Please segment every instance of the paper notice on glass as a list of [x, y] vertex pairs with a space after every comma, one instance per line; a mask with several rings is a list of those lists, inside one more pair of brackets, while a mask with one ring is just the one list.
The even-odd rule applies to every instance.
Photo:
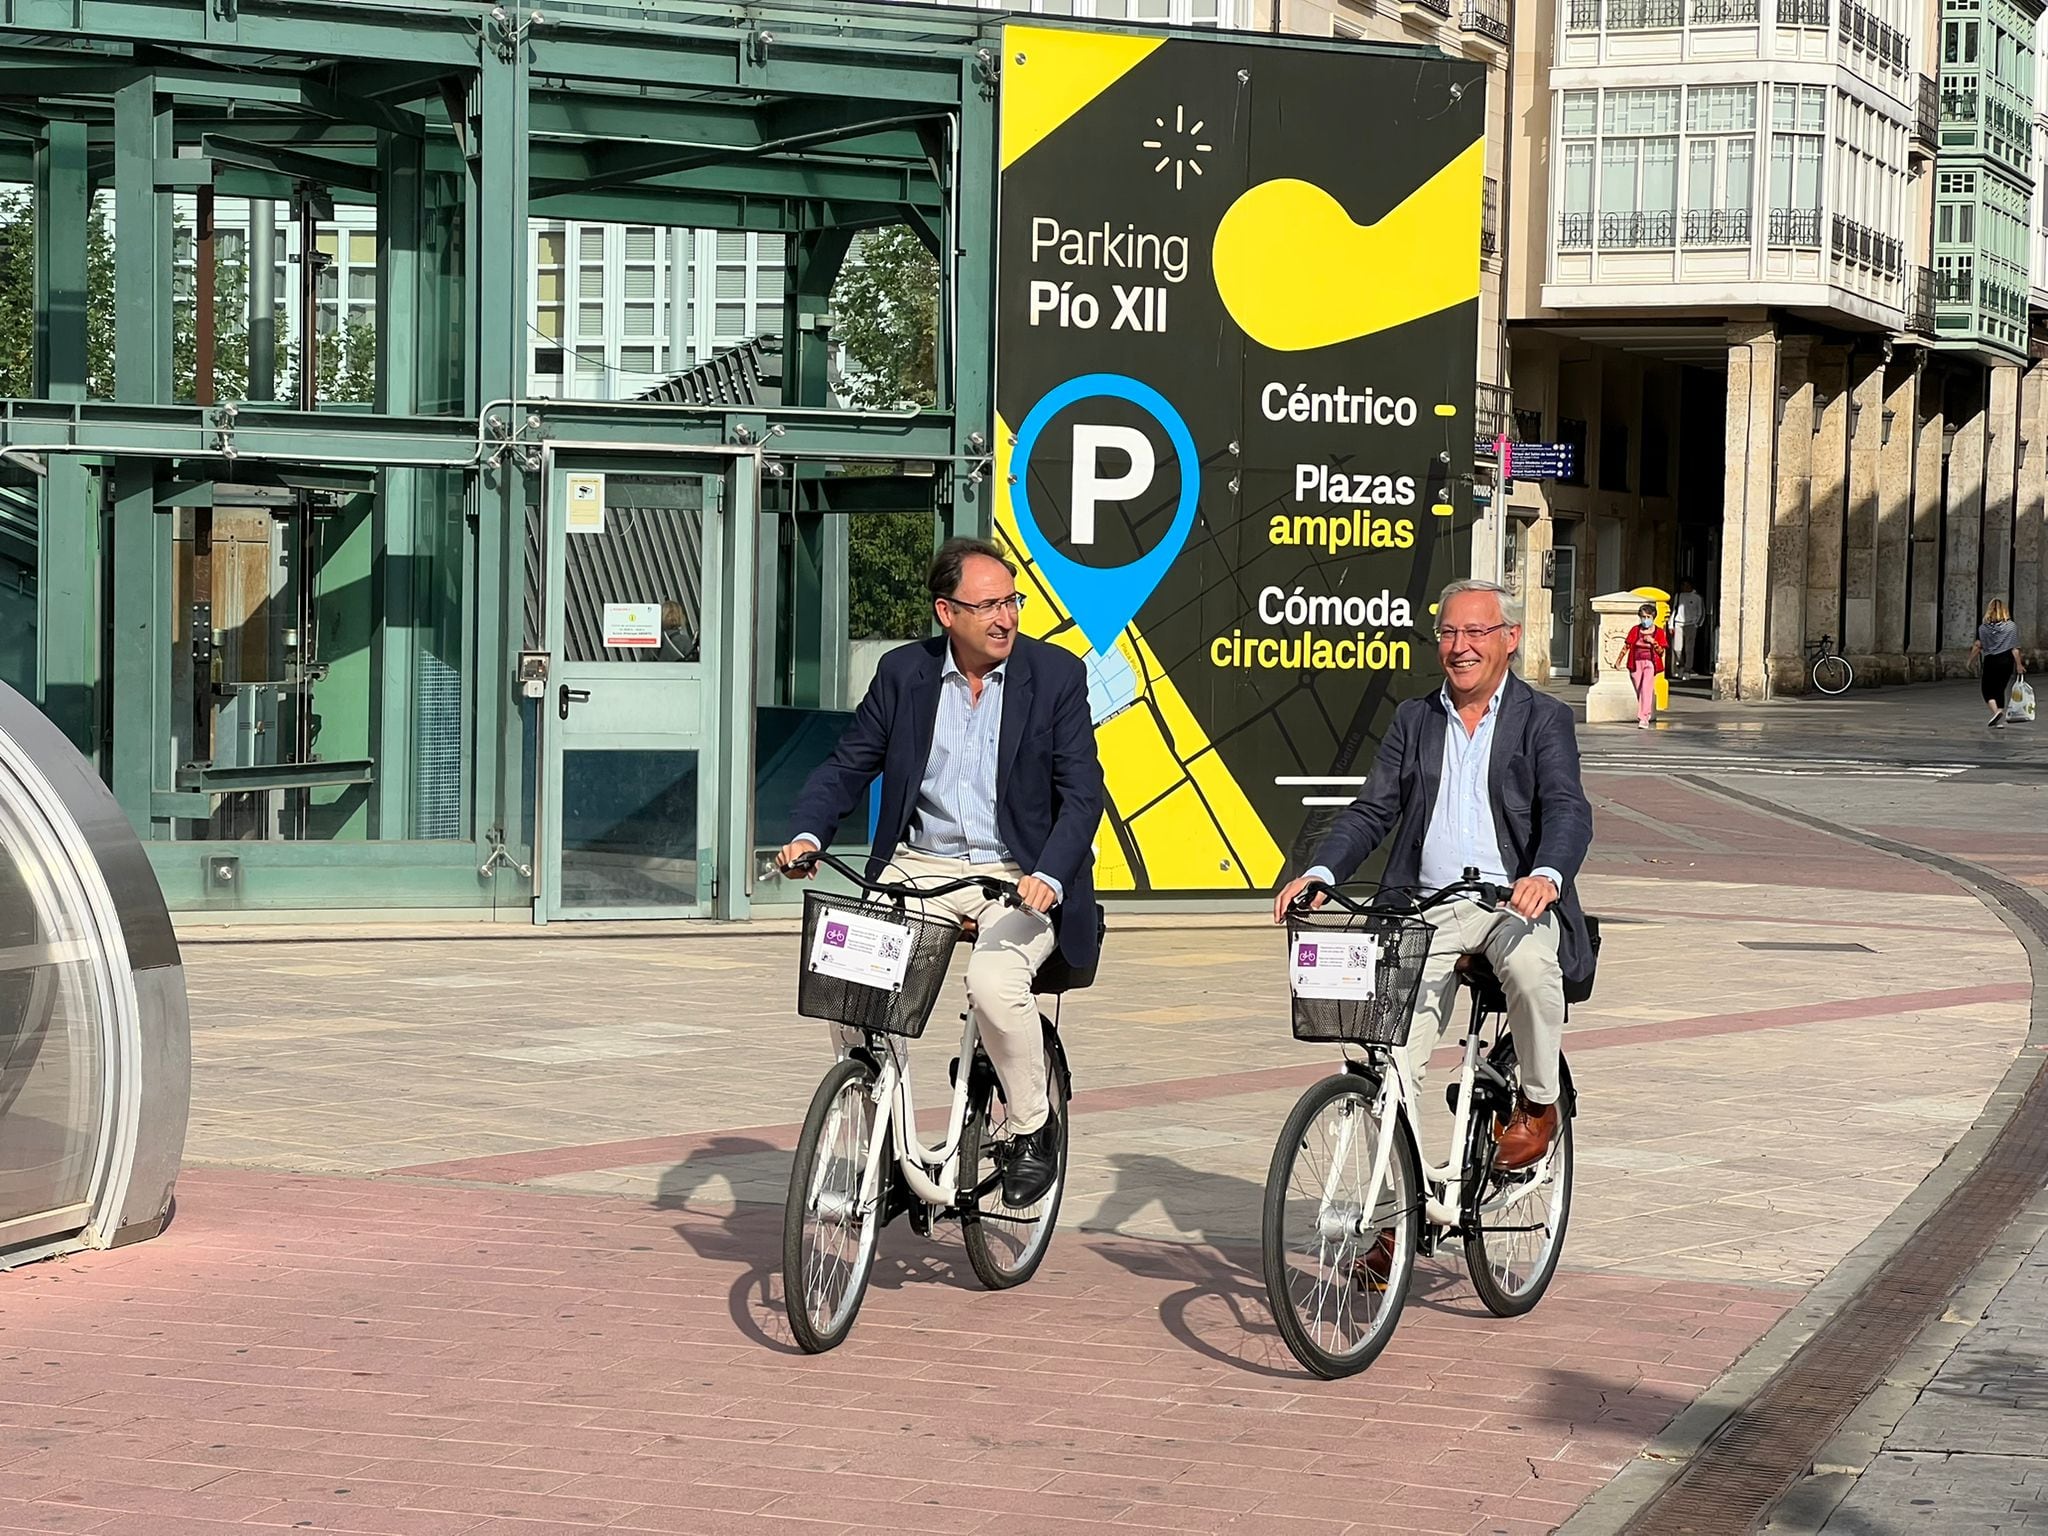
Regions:
[[654, 648], [661, 644], [660, 605], [655, 603], [625, 604], [606, 603], [602, 605], [602, 642], [605, 649]]
[[605, 477], [600, 473], [573, 473], [565, 476], [566, 504], [565, 528], [567, 532], [579, 534], [603, 534], [606, 528]]
[[815, 935], [808, 966], [815, 973], [851, 982], [894, 991], [902, 988], [914, 936], [909, 926], [858, 913], [839, 911], [825, 914]]
[[1305, 998], [1369, 1001], [1374, 998], [1380, 945], [1372, 937], [1333, 933], [1293, 936], [1291, 944], [1291, 988], [1294, 996]]

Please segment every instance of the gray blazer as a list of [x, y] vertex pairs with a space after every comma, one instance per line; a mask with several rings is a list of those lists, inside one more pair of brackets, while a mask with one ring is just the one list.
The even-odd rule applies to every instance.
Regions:
[[[1511, 878], [1519, 879], [1539, 868], [1557, 869], [1564, 881], [1556, 909], [1560, 920], [1560, 967], [1567, 980], [1578, 981], [1590, 973], [1595, 961], [1574, 882], [1593, 839], [1592, 812], [1582, 787], [1573, 716], [1569, 707], [1509, 675], [1495, 724], [1489, 767], [1490, 797], [1499, 847]], [[1384, 876], [1385, 887], [1413, 889], [1419, 880], [1423, 846], [1439, 789], [1448, 716], [1440, 691], [1400, 704], [1364, 788], [1339, 814], [1309, 864], [1327, 866], [1341, 881], [1349, 878], [1391, 832], [1393, 839]]]

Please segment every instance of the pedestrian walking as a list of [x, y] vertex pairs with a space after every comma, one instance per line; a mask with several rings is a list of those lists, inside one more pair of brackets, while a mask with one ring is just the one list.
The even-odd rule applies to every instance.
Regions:
[[1656, 677], [1664, 671], [1669, 647], [1668, 632], [1656, 623], [1656, 605], [1646, 602], [1638, 609], [1639, 623], [1630, 630], [1615, 664], [1627, 670], [1635, 687], [1639, 712], [1639, 729], [1651, 729], [1656, 705]]
[[1695, 589], [1691, 579], [1682, 579], [1672, 606], [1670, 625], [1671, 642], [1670, 675], [1677, 680], [1688, 680], [1695, 676], [1696, 650], [1699, 634], [1704, 625], [1705, 613], [1704, 599]]
[[1980, 678], [1982, 695], [1990, 711], [1987, 723], [1990, 728], [2002, 728], [2006, 724], [2008, 698], [2015, 682], [2024, 678], [2023, 658], [2018, 646], [2018, 631], [2004, 599], [1992, 599], [1988, 605], [1970, 654], [1971, 661], [1981, 660]]

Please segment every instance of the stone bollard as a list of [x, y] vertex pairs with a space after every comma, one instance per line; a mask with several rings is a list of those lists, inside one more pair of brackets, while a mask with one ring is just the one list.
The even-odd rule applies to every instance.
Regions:
[[1636, 624], [1638, 611], [1646, 600], [1635, 592], [1621, 592], [1595, 597], [1590, 602], [1600, 624], [1594, 655], [1594, 682], [1586, 697], [1586, 723], [1634, 722], [1639, 711], [1633, 684], [1626, 670], [1615, 665], [1630, 629]]

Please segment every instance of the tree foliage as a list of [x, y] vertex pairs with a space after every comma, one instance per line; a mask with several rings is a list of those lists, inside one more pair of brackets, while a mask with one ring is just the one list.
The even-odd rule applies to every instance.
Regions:
[[[896, 409], [906, 405], [931, 405], [936, 399], [939, 276], [936, 261], [907, 225], [861, 235], [833, 291], [835, 334], [850, 354], [843, 390], [854, 406], [865, 409]], [[909, 514], [872, 513], [854, 515], [849, 532], [850, 633], [856, 638], [916, 638], [930, 633], [932, 617], [924, 579], [934, 546], [931, 519]]]

